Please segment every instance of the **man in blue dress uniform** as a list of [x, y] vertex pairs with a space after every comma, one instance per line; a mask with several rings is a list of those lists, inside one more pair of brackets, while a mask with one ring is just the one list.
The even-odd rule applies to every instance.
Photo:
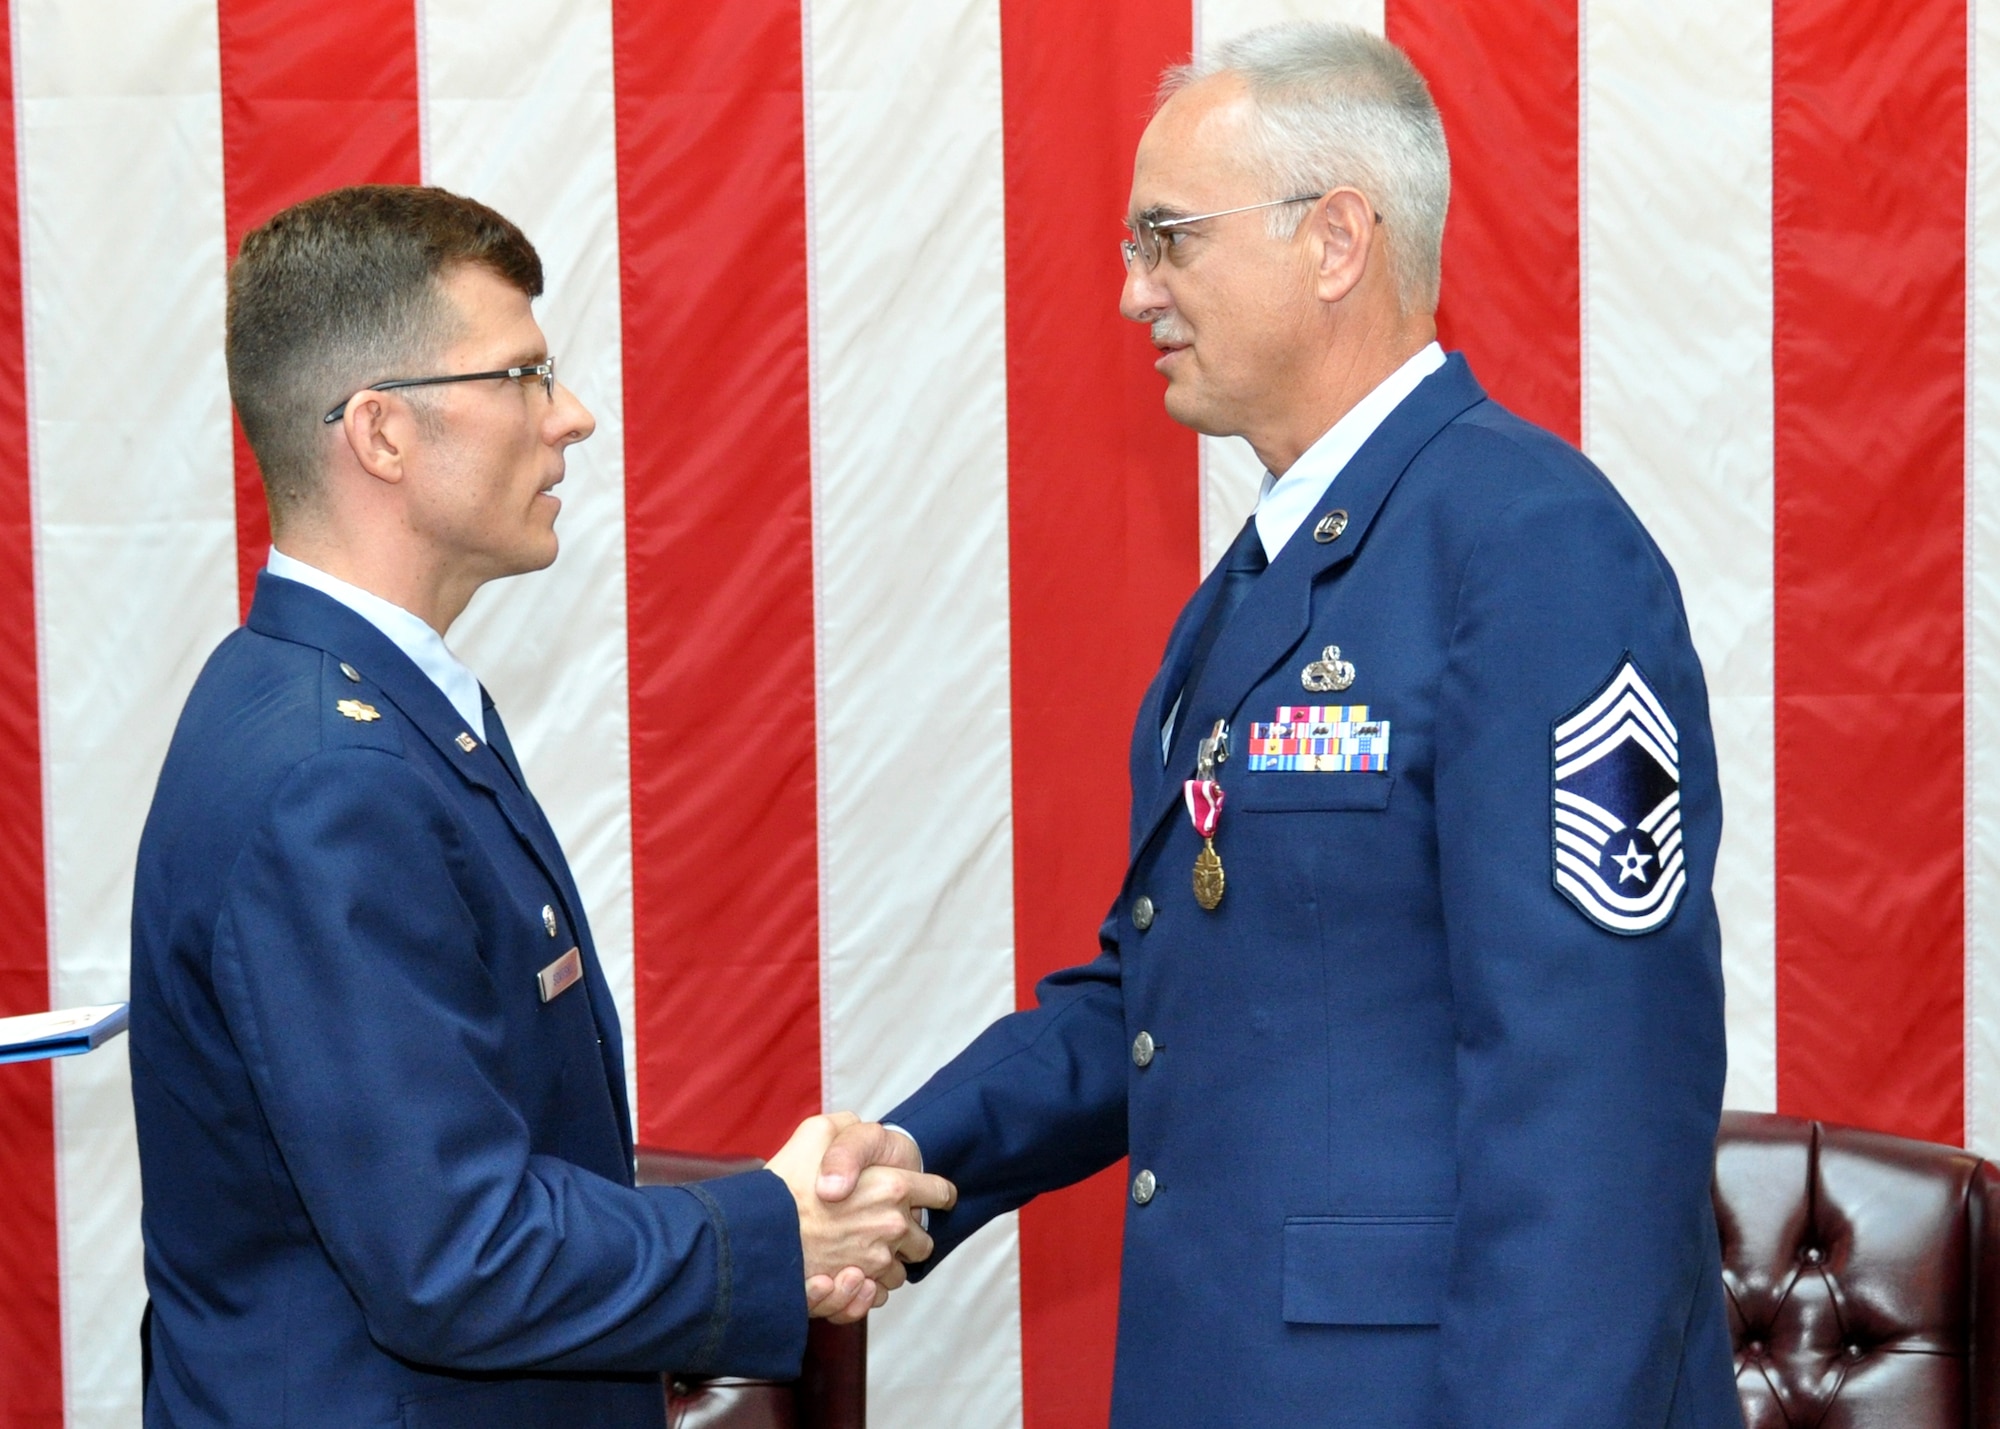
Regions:
[[565, 448], [591, 435], [593, 418], [561, 383], [530, 305], [543, 286], [539, 259], [517, 227], [485, 207], [432, 188], [338, 190], [283, 212], [246, 238], [230, 279], [228, 358], [232, 395], [265, 477], [275, 543], [245, 627], [223, 640], [188, 697], [141, 841], [134, 900], [131, 1037], [150, 1311], [146, 1424], [514, 1429], [665, 1425], [661, 1372], [796, 1374], [805, 1340], [808, 1274], [845, 1271], [817, 1313], [862, 1314], [929, 1249], [911, 1208], [949, 1203], [946, 1184], [900, 1171], [864, 1190], [858, 1215], [830, 1215], [808, 1188], [835, 1120], [812, 1118], [764, 1170], [681, 1188], [636, 1188], [620, 1029], [575, 884], [489, 698], [441, 638], [481, 584], [552, 562]]
[[884, 1120], [841, 1133], [826, 1158], [821, 1194], [839, 1197], [861, 1164], [922, 1159], [961, 1187], [957, 1208], [930, 1220], [940, 1252], [1032, 1197], [1130, 1156], [1113, 1418], [1115, 1425], [1338, 1425], [1364, 1429], [1717, 1429], [1738, 1424], [1709, 1184], [1725, 1067], [1719, 941], [1711, 888], [1721, 815], [1704, 686], [1673, 572], [1616, 490], [1580, 453], [1496, 405], [1433, 337], [1448, 171], [1443, 129], [1423, 80], [1394, 47], [1356, 30], [1300, 25], [1255, 32], [1175, 76], [1136, 154], [1122, 311], [1152, 328], [1171, 416], [1205, 433], [1246, 437], [1269, 470], [1255, 514], [1181, 614], [1132, 735], [1130, 862], [1092, 962], [1046, 979], [1034, 1007], [997, 1022]]

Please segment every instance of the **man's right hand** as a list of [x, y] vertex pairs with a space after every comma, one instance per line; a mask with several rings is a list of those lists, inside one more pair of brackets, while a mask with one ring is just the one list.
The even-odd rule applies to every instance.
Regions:
[[[844, 1323], [862, 1318], [907, 1279], [906, 1264], [921, 1261], [930, 1255], [933, 1243], [917, 1221], [920, 1209], [948, 1209], [956, 1200], [956, 1189], [943, 1178], [919, 1172], [906, 1157], [882, 1157], [855, 1176], [837, 1200], [823, 1200], [819, 1188], [823, 1159], [837, 1136], [867, 1125], [848, 1112], [809, 1118], [767, 1164], [790, 1188], [799, 1212], [811, 1314]], [[908, 1143], [894, 1132], [885, 1135]]]

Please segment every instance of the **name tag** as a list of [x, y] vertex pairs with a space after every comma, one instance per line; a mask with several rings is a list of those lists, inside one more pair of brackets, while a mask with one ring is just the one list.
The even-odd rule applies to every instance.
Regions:
[[550, 1002], [581, 979], [582, 967], [579, 947], [573, 947], [537, 974], [541, 1000], [544, 1004]]

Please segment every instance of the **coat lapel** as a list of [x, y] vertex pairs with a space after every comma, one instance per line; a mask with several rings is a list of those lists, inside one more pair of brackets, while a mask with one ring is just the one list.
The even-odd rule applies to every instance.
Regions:
[[[1445, 426], [1486, 397], [1462, 356], [1453, 354], [1390, 413], [1329, 487], [1319, 505], [1253, 585], [1218, 638], [1195, 687], [1186, 692], [1164, 778], [1152, 786], [1149, 802], [1139, 803], [1140, 784], [1135, 781], [1134, 853], [1181, 798], [1181, 780], [1192, 775], [1196, 744], [1220, 718], [1234, 722], [1243, 699], [1299, 643], [1310, 623], [1312, 591], [1317, 581], [1354, 558], [1383, 503], [1414, 458]], [[1175, 638], [1184, 656], [1199, 625], [1196, 606], [1204, 616], [1220, 582], [1214, 570], [1186, 611]], [[1348, 513], [1344, 531], [1332, 542], [1317, 542], [1313, 531], [1335, 509]], [[1173, 699], [1164, 671], [1148, 699], [1148, 707]], [[1239, 749], [1247, 731], [1232, 731]], [[1156, 739], [1160, 725], [1153, 721], [1149, 728]]]
[[1220, 567], [1211, 572], [1184, 606], [1173, 627], [1159, 669], [1143, 698], [1134, 728], [1130, 753], [1130, 771], [1134, 816], [1151, 803], [1154, 792], [1166, 774], [1161, 751], [1161, 730], [1170, 707], [1184, 680], [1198, 632], [1219, 592]]
[[[491, 796], [516, 835], [558, 891], [569, 927], [578, 932], [595, 1019], [606, 1054], [606, 1071], [629, 1149], [631, 1134], [623, 1074], [622, 1043], [609, 992], [587, 940], [580, 898], [555, 834], [529, 792], [499, 719], [488, 718], [488, 729], [499, 734], [497, 743], [477, 740], [469, 751], [459, 740], [473, 735], [445, 695], [396, 645], [362, 617], [318, 590], [260, 572], [248, 624], [259, 633], [314, 647], [350, 665], [387, 698], [461, 779]], [[493, 704], [482, 692], [487, 711]]]

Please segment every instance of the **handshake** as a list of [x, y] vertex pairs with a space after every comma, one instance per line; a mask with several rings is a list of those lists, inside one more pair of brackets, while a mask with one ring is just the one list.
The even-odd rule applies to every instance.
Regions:
[[931, 1254], [932, 1242], [923, 1225], [923, 1211], [949, 1209], [957, 1199], [956, 1187], [941, 1177], [923, 1173], [917, 1144], [903, 1133], [843, 1112], [808, 1118], [766, 1165], [790, 1188], [798, 1209], [806, 1275], [806, 1298], [810, 1316], [845, 1324], [862, 1319], [907, 1279], [907, 1264], [921, 1262]]

